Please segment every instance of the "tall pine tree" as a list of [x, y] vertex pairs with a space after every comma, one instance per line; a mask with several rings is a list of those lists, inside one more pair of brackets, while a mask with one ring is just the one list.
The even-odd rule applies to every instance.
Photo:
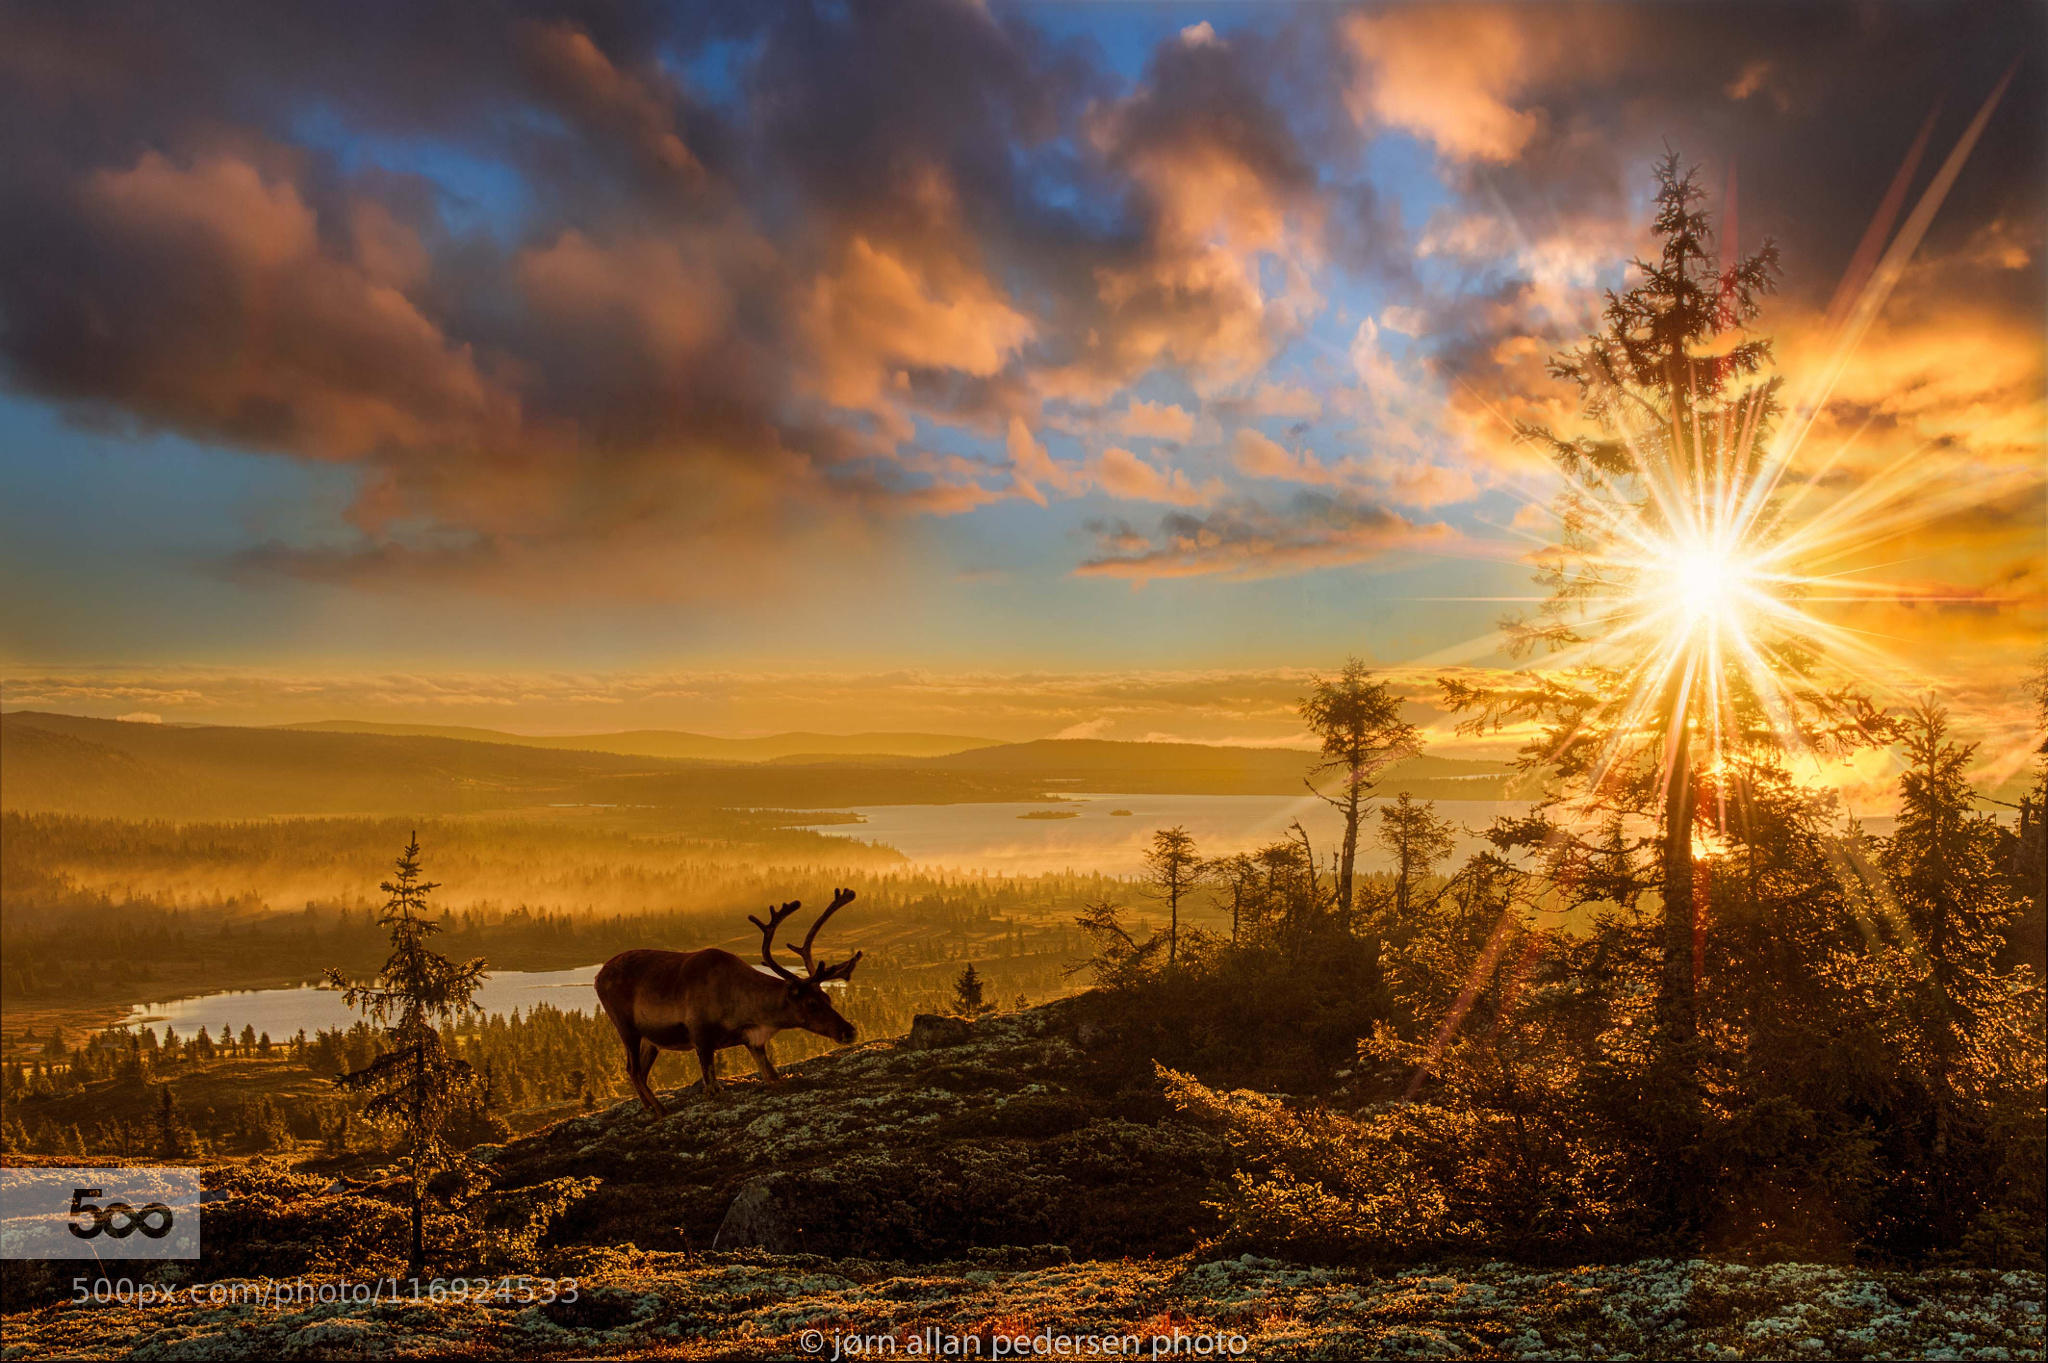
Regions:
[[336, 1076], [336, 1082], [351, 1092], [369, 1094], [364, 1116], [399, 1127], [411, 1169], [411, 1222], [408, 1275], [417, 1279], [425, 1272], [424, 1211], [429, 1179], [449, 1163], [451, 1152], [443, 1134], [444, 1124], [475, 1079], [470, 1065], [446, 1052], [438, 1027], [473, 1009], [487, 965], [481, 957], [460, 964], [433, 950], [429, 944], [442, 925], [427, 915], [426, 896], [439, 885], [423, 880], [416, 832], [396, 863], [397, 878], [379, 885], [389, 897], [380, 921], [390, 937], [391, 952], [374, 983], [354, 983], [337, 970], [328, 971], [328, 980], [342, 991], [345, 1002], [385, 1029], [392, 1047], [360, 1069]]

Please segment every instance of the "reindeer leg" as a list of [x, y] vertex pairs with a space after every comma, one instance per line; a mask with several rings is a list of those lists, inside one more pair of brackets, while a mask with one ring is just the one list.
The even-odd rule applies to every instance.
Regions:
[[698, 1040], [695, 1047], [701, 1070], [703, 1090], [707, 1096], [714, 1096], [718, 1090], [718, 1084], [716, 1078], [716, 1048], [707, 1040]]
[[747, 1048], [755, 1063], [763, 1083], [779, 1084], [785, 1078], [776, 1070], [771, 1061], [766, 1042], [757, 1044], [748, 1043]]
[[645, 1108], [661, 1114], [664, 1110], [644, 1081], [645, 1067], [643, 1063], [646, 1051], [652, 1044], [627, 1027], [619, 1026], [619, 1033], [626, 1052], [626, 1070], [630, 1085], [641, 1099]]
[[665, 1109], [645, 1080], [654, 1058], [649, 1052], [659, 1053], [652, 1043], [634, 1033], [624, 1037], [627, 1053], [627, 1071], [630, 1084], [643, 1103], [644, 1108], [658, 1116], [666, 1116]]
[[635, 1086], [645, 1102], [659, 1118], [667, 1115], [665, 1107], [652, 1089], [650, 1081], [652, 1067], [659, 1058], [660, 1048], [653, 1042], [642, 1038], [638, 1044], [638, 1065], [634, 1077]]

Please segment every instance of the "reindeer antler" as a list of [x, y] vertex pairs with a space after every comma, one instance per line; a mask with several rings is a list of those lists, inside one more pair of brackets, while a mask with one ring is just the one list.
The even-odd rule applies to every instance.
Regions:
[[[773, 934], [780, 924], [801, 907], [801, 901], [790, 901], [777, 908], [772, 903], [769, 907], [769, 920], [765, 923], [758, 916], [749, 915], [749, 921], [763, 932], [762, 958], [764, 963], [777, 974], [793, 983], [801, 982], [798, 977], [781, 964], [774, 956]], [[806, 954], [805, 962], [807, 969], [810, 963]]]
[[830, 917], [857, 896], [851, 888], [835, 889], [831, 904], [819, 915], [810, 928], [801, 946], [785, 944], [801, 958], [811, 979], [820, 982], [831, 979], [845, 979], [862, 954], [857, 951], [849, 961], [821, 968], [813, 959], [812, 948], [819, 931]]

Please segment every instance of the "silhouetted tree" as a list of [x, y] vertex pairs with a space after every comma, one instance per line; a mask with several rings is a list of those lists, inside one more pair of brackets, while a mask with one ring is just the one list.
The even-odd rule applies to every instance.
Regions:
[[1262, 875], [1258, 862], [1248, 854], [1238, 853], [1209, 861], [1204, 872], [1205, 878], [1228, 888], [1230, 895], [1231, 927], [1230, 942], [1233, 947], [1241, 945], [1243, 921], [1248, 900], [1256, 896]]
[[1182, 900], [1196, 886], [1205, 869], [1194, 840], [1184, 826], [1156, 831], [1144, 856], [1144, 881], [1150, 893], [1166, 903], [1169, 913], [1166, 941], [1168, 968], [1177, 963], [1180, 934], [1179, 913]]
[[170, 1084], [163, 1084], [160, 1089], [154, 1124], [157, 1150], [160, 1157], [168, 1160], [182, 1158], [191, 1153], [193, 1132], [178, 1108]]
[[2038, 738], [2032, 783], [2020, 800], [2012, 839], [2011, 868], [2013, 883], [2023, 905], [2009, 935], [2008, 959], [2011, 964], [2029, 964], [2037, 975], [2048, 975], [2048, 655], [2037, 662], [2027, 687], [2034, 704]]
[[[1542, 731], [1524, 750], [1524, 767], [1549, 769], [1606, 808], [1654, 813], [1661, 827], [1662, 962], [1656, 1012], [1670, 1053], [1687, 1049], [1696, 1033], [1694, 846], [1698, 774], [1692, 746], [1695, 733], [1715, 732], [1723, 750], [1776, 749], [1795, 737], [1802, 746], [1837, 749], [1880, 741], [1883, 726], [1860, 693], [1824, 689], [1812, 679], [1813, 651], [1806, 641], [1763, 620], [1750, 620], [1752, 650], [1773, 672], [1773, 695], [1759, 696], [1743, 667], [1710, 665], [1697, 641], [1627, 634], [1645, 566], [1638, 541], [1646, 534], [1678, 554], [1700, 529], [1680, 520], [1715, 487], [1749, 489], [1764, 468], [1781, 380], [1762, 376], [1772, 344], [1746, 331], [1779, 274], [1777, 249], [1768, 241], [1754, 254], [1721, 260], [1696, 174], [1672, 154], [1656, 166], [1656, 260], [1633, 262], [1641, 282], [1608, 297], [1601, 331], [1551, 360], [1551, 374], [1574, 383], [1596, 434], [1571, 436], [1523, 423], [1520, 435], [1543, 447], [1567, 478], [1556, 508], [1563, 531], [1538, 577], [1550, 594], [1535, 615], [1502, 621], [1513, 649], [1573, 651], [1575, 668], [1500, 685], [1441, 682], [1452, 708], [1473, 713], [1468, 731], [1534, 719]], [[1737, 527], [1744, 553], [1765, 549], [1780, 536], [1775, 505], [1765, 500]]]
[[[1314, 768], [1308, 787], [1343, 815], [1344, 831], [1337, 864], [1336, 908], [1348, 920], [1355, 909], [1355, 870], [1361, 824], [1370, 794], [1386, 767], [1421, 752], [1417, 727], [1401, 718], [1400, 701], [1383, 682], [1374, 681], [1362, 660], [1351, 658], [1336, 679], [1315, 678], [1310, 694], [1301, 702], [1300, 715], [1318, 739], [1324, 760]], [[1368, 929], [1368, 984], [1376, 990], [1381, 982], [1377, 934]], [[1334, 792], [1318, 788], [1315, 777], [1337, 776]]]
[[1976, 812], [1965, 772], [1977, 745], [1950, 741], [1945, 710], [1929, 699], [1901, 717], [1896, 726], [1907, 765], [1900, 779], [1901, 809], [1893, 835], [1879, 842], [1879, 859], [1908, 930], [1910, 957], [1923, 964], [1925, 995], [1919, 1012], [1933, 1098], [1931, 1152], [1937, 1161], [1946, 1160], [1959, 1107], [1958, 1072], [1982, 1022], [1979, 1008], [1996, 1005], [2002, 994], [1995, 986], [2007, 926], [2020, 910], [2000, 861], [2001, 831], [1992, 815]]
[[364, 1115], [396, 1124], [402, 1131], [411, 1167], [411, 1230], [407, 1273], [416, 1279], [425, 1273], [424, 1210], [428, 1182], [446, 1163], [450, 1153], [442, 1134], [443, 1122], [474, 1077], [470, 1065], [449, 1055], [436, 1026], [472, 1009], [487, 966], [481, 957], [459, 964], [431, 949], [429, 941], [442, 925], [426, 915], [426, 896], [438, 886], [421, 878], [420, 847], [414, 834], [396, 864], [396, 879], [379, 885], [389, 897], [380, 921], [388, 933], [392, 950], [374, 984], [353, 983], [338, 970], [329, 972], [328, 980], [343, 991], [344, 1001], [377, 1024], [387, 1024], [391, 1049], [337, 1080], [346, 1090], [372, 1094]]
[[1155, 972], [1157, 959], [1166, 947], [1166, 934], [1157, 931], [1140, 943], [1124, 924], [1122, 908], [1106, 901], [1088, 903], [1074, 921], [1096, 948], [1091, 958], [1071, 970], [1092, 969], [1099, 985], [1112, 989], [1127, 988]]
[[990, 1006], [984, 1000], [984, 981], [971, 961], [953, 983], [957, 1010], [969, 1016], [974, 1016], [988, 1010]]
[[1433, 802], [1415, 803], [1407, 792], [1402, 792], [1394, 803], [1380, 807], [1380, 841], [1396, 859], [1395, 910], [1404, 921], [1410, 912], [1413, 887], [1417, 881], [1430, 875], [1436, 864], [1452, 853], [1456, 843], [1450, 822], [1436, 814]]

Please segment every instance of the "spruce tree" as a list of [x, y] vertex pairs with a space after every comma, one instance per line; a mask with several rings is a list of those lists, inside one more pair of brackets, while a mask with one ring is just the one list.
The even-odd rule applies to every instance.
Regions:
[[1144, 856], [1144, 880], [1152, 894], [1167, 903], [1169, 918], [1166, 940], [1169, 969], [1177, 963], [1180, 932], [1179, 912], [1182, 901], [1201, 879], [1205, 869], [1193, 838], [1184, 827], [1157, 830]]
[[363, 1115], [399, 1128], [411, 1175], [411, 1228], [408, 1276], [420, 1278], [425, 1272], [424, 1213], [428, 1181], [450, 1161], [451, 1152], [443, 1136], [443, 1124], [473, 1080], [471, 1066], [447, 1053], [437, 1025], [472, 1010], [487, 966], [482, 957], [460, 964], [433, 950], [429, 943], [442, 924], [427, 916], [427, 895], [439, 885], [422, 879], [419, 843], [414, 833], [396, 864], [397, 878], [379, 885], [389, 898], [379, 921], [388, 934], [392, 950], [375, 982], [354, 983], [337, 970], [328, 971], [328, 980], [342, 991], [345, 1002], [385, 1029], [391, 1047], [355, 1071], [337, 1076], [337, 1083], [351, 1092], [370, 1094]]
[[178, 1108], [170, 1084], [161, 1085], [154, 1122], [156, 1143], [160, 1156], [165, 1159], [175, 1159], [185, 1157], [191, 1153], [192, 1132]]
[[1404, 791], [1393, 804], [1381, 806], [1380, 842], [1395, 858], [1396, 874], [1395, 908], [1400, 920], [1408, 920], [1415, 883], [1431, 874], [1437, 864], [1454, 851], [1455, 841], [1450, 822], [1436, 814], [1434, 802], [1416, 802]]
[[1946, 1141], [1946, 1113], [1954, 1104], [1954, 1071], [1975, 1026], [1980, 1002], [1991, 1000], [2007, 927], [2020, 910], [2001, 859], [2002, 835], [1992, 815], [1978, 812], [1965, 772], [1977, 746], [1950, 740], [1946, 710], [1929, 700], [1904, 715], [1896, 725], [1906, 765], [1900, 779], [1901, 811], [1893, 834], [1879, 843], [1879, 859], [1907, 931], [1911, 956], [1922, 966], [1925, 997], [1921, 1024], [1926, 1034], [1937, 1105], [1937, 1155]]
[[976, 1016], [989, 1009], [984, 1000], [984, 981], [971, 961], [954, 983], [957, 1010], [970, 1017]]
[[[1421, 752], [1417, 727], [1401, 718], [1400, 701], [1383, 682], [1374, 681], [1363, 662], [1352, 657], [1336, 679], [1315, 679], [1310, 695], [1301, 701], [1300, 715], [1319, 742], [1323, 761], [1314, 768], [1313, 777], [1337, 777], [1333, 793], [1319, 788], [1312, 776], [1309, 789], [1338, 810], [1344, 819], [1344, 833], [1338, 859], [1337, 908], [1348, 921], [1354, 910], [1355, 867], [1361, 823], [1372, 791], [1387, 766]], [[1376, 942], [1369, 958], [1376, 967], [1378, 956]]]

